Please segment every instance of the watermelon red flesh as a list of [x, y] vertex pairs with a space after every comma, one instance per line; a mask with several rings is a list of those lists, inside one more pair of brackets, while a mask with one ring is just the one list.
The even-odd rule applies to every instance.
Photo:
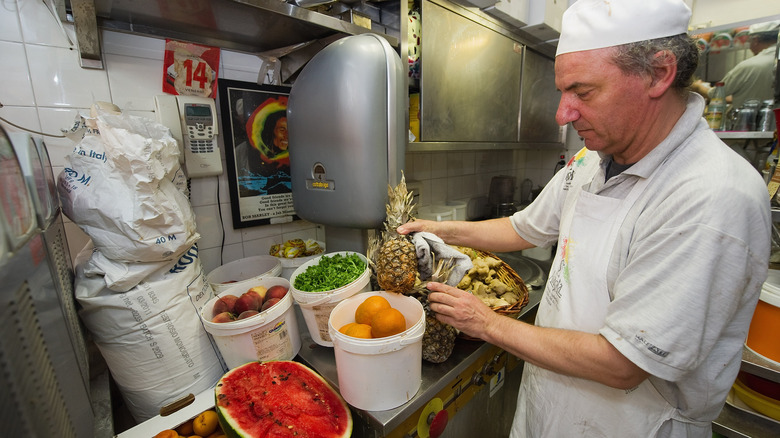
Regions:
[[315, 372], [301, 363], [290, 361], [273, 361], [269, 362], [251, 362], [231, 370], [222, 377], [216, 387], [216, 405], [220, 423], [227, 436], [248, 438], [271, 437], [321, 437], [325, 438], [350, 437], [352, 430], [352, 418], [349, 408], [337, 392]]

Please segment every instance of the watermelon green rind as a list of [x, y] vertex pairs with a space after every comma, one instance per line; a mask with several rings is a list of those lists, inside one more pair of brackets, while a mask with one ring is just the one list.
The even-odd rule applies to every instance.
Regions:
[[303, 364], [293, 361], [271, 361], [267, 362], [250, 362], [227, 372], [215, 386], [215, 405], [221, 427], [225, 434], [231, 438], [282, 437], [297, 437], [345, 438], [351, 436], [353, 425], [352, 417], [348, 406], [337, 392], [318, 374]]

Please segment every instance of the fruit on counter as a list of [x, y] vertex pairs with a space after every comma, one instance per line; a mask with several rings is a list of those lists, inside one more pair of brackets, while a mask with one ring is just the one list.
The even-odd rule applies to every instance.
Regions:
[[366, 270], [366, 263], [356, 253], [346, 254], [335, 253], [332, 256], [324, 255], [319, 259], [318, 263], [310, 266], [304, 271], [295, 276], [293, 281], [295, 289], [305, 292], [320, 292], [331, 291], [346, 286], [359, 278]]
[[408, 240], [408, 236], [399, 236], [395, 230], [398, 226], [415, 219], [410, 215], [414, 207], [412, 200], [413, 194], [407, 190], [404, 174], [396, 188], [388, 187], [388, 196], [384, 229], [368, 242], [368, 257], [371, 261], [378, 285], [386, 291], [412, 296], [421, 302], [426, 313], [426, 324], [422, 342], [423, 346], [422, 358], [431, 363], [443, 363], [452, 353], [458, 332], [455, 328], [436, 319], [429, 306], [427, 289], [424, 287], [427, 281], [445, 282], [453, 268], [446, 266], [447, 260], [438, 260], [430, 279], [418, 279], [417, 258], [414, 244]]
[[233, 313], [229, 312], [222, 312], [212, 317], [212, 322], [217, 323], [224, 323], [231, 322], [236, 320], [236, 316]]
[[215, 404], [221, 428], [230, 437], [285, 437], [306, 436], [328, 438], [351, 437], [353, 423], [350, 409], [339, 394], [317, 373], [303, 364], [292, 361], [270, 361], [266, 362], [250, 362], [230, 370], [220, 379], [215, 388]]
[[372, 327], [367, 324], [354, 323], [343, 331], [348, 336], [359, 338], [372, 339]]
[[247, 318], [255, 315], [270, 308], [281, 300], [287, 294], [288, 290], [285, 286], [276, 285], [267, 289], [263, 286], [259, 286], [251, 288], [238, 297], [231, 295], [224, 295], [215, 301], [212, 313], [212, 322], [219, 323], [227, 323]]
[[193, 421], [193, 430], [196, 435], [203, 437], [207, 437], [215, 432], [219, 426], [217, 413], [213, 410], [206, 410], [197, 416]]
[[398, 310], [392, 307], [387, 299], [379, 295], [372, 295], [364, 300], [355, 310], [355, 321], [345, 324], [339, 328], [340, 332], [348, 336], [359, 338], [366, 338], [370, 339], [391, 336], [403, 332], [406, 328], [406, 320], [403, 314]]
[[219, 298], [215, 303], [213, 309], [214, 315], [225, 312], [235, 313], [235, 302], [239, 298], [233, 295], [226, 294]]
[[265, 301], [275, 298], [281, 299], [286, 295], [288, 290], [284, 286], [276, 285], [269, 288], [268, 289], [264, 297]]
[[355, 315], [355, 322], [362, 324], [370, 324], [373, 317], [379, 310], [391, 308], [389, 301], [385, 298], [379, 295], [375, 295], [367, 298], [356, 308]]
[[398, 310], [394, 308], [389, 308], [387, 309], [382, 309], [373, 316], [370, 325], [372, 338], [381, 338], [395, 335], [403, 332], [406, 328], [406, 321], [404, 315]]
[[239, 320], [247, 318], [256, 315], [260, 313], [260, 311], [256, 310], [249, 310], [242, 312], [237, 318], [237, 320]]
[[276, 244], [271, 246], [269, 254], [276, 257], [287, 258], [307, 257], [322, 253], [324, 250], [317, 241], [310, 239], [305, 241], [302, 239], [291, 239], [281, 244]]
[[217, 415], [215, 409], [208, 409], [178, 426], [174, 429], [166, 429], [156, 434], [153, 438], [227, 438], [219, 424]]
[[386, 207], [386, 218], [380, 240], [374, 243], [374, 256], [377, 283], [385, 291], [411, 295], [417, 276], [417, 257], [415, 247], [408, 235], [401, 235], [396, 232], [397, 227], [413, 219], [411, 215], [414, 205], [412, 201], [413, 193], [408, 191], [403, 174], [400, 183], [394, 188], [388, 187], [388, 203]]
[[268, 300], [267, 300], [262, 304], [261, 311], [264, 311], [270, 308], [281, 300], [280, 298], [272, 298]]
[[263, 302], [262, 296], [256, 291], [250, 290], [244, 293], [236, 300], [234, 312], [240, 314], [248, 310], [260, 310]]

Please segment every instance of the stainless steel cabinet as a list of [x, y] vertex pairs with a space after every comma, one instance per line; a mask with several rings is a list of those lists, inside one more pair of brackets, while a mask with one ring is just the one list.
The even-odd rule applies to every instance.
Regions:
[[410, 144], [410, 149], [450, 150], [455, 149], [506, 148], [530, 145], [536, 147], [548, 143], [558, 146], [562, 144], [561, 131], [554, 118], [560, 95], [555, 88], [553, 60], [526, 47], [517, 36], [466, 10], [462, 10], [446, 1], [424, 1], [422, 5], [422, 30], [420, 96], [420, 143]]

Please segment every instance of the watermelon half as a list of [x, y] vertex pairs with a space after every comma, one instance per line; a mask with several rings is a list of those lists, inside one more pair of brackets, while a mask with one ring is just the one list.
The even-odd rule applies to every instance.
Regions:
[[354, 423], [348, 406], [337, 392], [318, 374], [303, 364], [293, 361], [270, 361], [266, 362], [251, 362], [228, 371], [217, 384], [215, 390], [216, 400], [215, 404], [220, 424], [228, 437], [258, 438], [263, 437], [321, 437], [325, 438], [350, 437]]

